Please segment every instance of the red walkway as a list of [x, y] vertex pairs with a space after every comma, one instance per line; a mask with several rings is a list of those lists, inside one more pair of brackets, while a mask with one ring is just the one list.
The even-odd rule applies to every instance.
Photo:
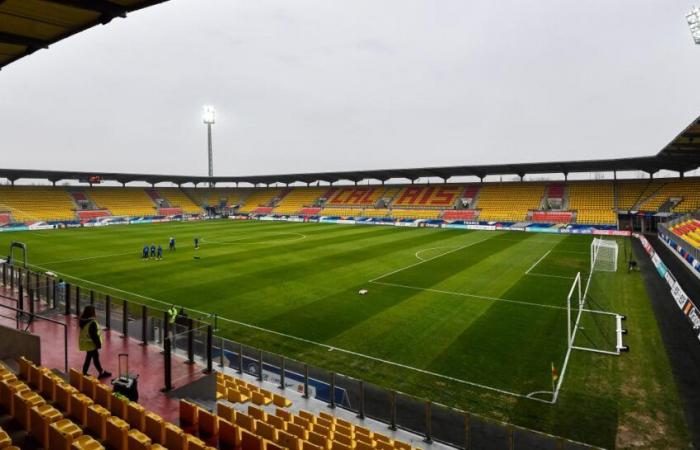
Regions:
[[[139, 403], [147, 409], [156, 413], [168, 420], [178, 423], [178, 400], [169, 398], [160, 391], [164, 384], [164, 357], [160, 354], [161, 348], [154, 345], [144, 346], [132, 338], [123, 338], [119, 332], [105, 330], [103, 346], [100, 355], [102, 366], [116, 377], [118, 369], [118, 353], [129, 353], [130, 372], [139, 374]], [[53, 369], [64, 370], [64, 327], [44, 320], [37, 320], [27, 329], [41, 338], [41, 365]], [[57, 314], [50, 317], [55, 320], [60, 321], [68, 326], [68, 367], [82, 370], [84, 354], [78, 350], [78, 332], [77, 317]], [[181, 387], [203, 377], [203, 367], [197, 364], [189, 365], [183, 359], [172, 355], [172, 383], [175, 388]], [[15, 301], [9, 298], [10, 291], [0, 287], [0, 304], [16, 307]], [[16, 321], [6, 317], [0, 317], [0, 324], [12, 327], [16, 327]], [[12, 316], [14, 312], [0, 307], [0, 316]], [[94, 366], [90, 367], [90, 374], [96, 374]], [[102, 382], [108, 385], [111, 380], [107, 379]]]

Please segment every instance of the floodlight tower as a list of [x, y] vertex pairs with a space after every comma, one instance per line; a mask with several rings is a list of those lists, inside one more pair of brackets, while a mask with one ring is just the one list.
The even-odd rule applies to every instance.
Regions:
[[686, 16], [687, 22], [690, 28], [691, 34], [694, 40], [695, 44], [700, 45], [700, 7], [695, 6]]
[[[214, 107], [206, 104], [203, 108], [202, 117], [203, 123], [207, 125], [208, 148], [208, 175], [210, 178], [213, 177], [213, 161], [212, 138], [211, 126], [215, 123], [215, 111]], [[210, 187], [214, 186], [211, 180], [209, 183]]]

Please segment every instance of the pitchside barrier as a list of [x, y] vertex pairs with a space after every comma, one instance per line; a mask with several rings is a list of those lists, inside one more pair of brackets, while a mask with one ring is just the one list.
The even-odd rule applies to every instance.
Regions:
[[172, 355], [179, 355], [187, 363], [200, 363], [207, 372], [217, 370], [249, 375], [276, 385], [281, 390], [290, 390], [325, 403], [332, 408], [338, 407], [353, 412], [361, 419], [367, 417], [384, 423], [391, 429], [401, 428], [419, 435], [427, 442], [436, 441], [460, 448], [518, 449], [522, 448], [555, 449], [588, 449], [592, 446], [480, 416], [382, 387], [335, 371], [330, 371], [238, 342], [216, 334], [226, 331], [221, 326], [231, 321], [190, 309], [182, 309], [174, 324], [170, 323], [165, 308], [159, 308], [149, 304], [117, 297], [70, 283], [58, 284], [56, 277], [0, 263], [0, 294], [17, 299], [18, 310], [27, 311], [32, 308], [36, 317], [53, 317], [57, 322], [62, 315], [77, 315], [86, 304], [94, 305], [99, 323], [127, 338], [135, 339], [145, 345], [157, 345], [164, 349], [163, 391], [174, 389], [172, 377], [172, 363], [182, 364], [181, 358], [173, 359]]
[[[681, 313], [685, 315], [700, 341], [700, 309], [698, 299], [693, 300], [687, 295], [678, 282], [675, 277], [661, 259], [645, 236], [636, 234], [634, 236], [639, 239], [650, 259], [660, 277], [665, 280], [669, 287], [670, 292], [678, 307]], [[670, 246], [662, 237], [661, 241]]]

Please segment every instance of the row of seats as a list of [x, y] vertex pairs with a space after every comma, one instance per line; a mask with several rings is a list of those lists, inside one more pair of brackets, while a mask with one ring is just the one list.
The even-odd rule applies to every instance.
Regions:
[[[241, 431], [247, 431], [260, 439], [260, 445], [254, 449], [283, 447], [289, 450], [413, 450], [409, 444], [394, 440], [389, 437], [353, 423], [323, 412], [318, 415], [302, 410], [295, 414], [286, 409], [292, 404], [289, 400], [281, 396], [267, 394], [271, 401], [267, 403], [255, 402], [257, 405], [248, 404], [247, 413], [235, 409], [233, 404], [240, 403], [238, 394], [231, 399], [231, 388], [240, 393], [240, 388], [248, 389], [254, 392], [268, 392], [255, 385], [233, 376], [217, 372], [217, 401], [217, 413], [218, 418], [239, 427]], [[202, 429], [202, 418], [206, 418], [204, 426], [208, 431], [214, 430], [211, 414], [189, 402], [181, 402], [180, 417], [181, 425], [198, 425]], [[263, 408], [271, 403], [275, 405], [274, 414], [266, 412]]]
[[700, 221], [693, 219], [684, 221], [672, 227], [671, 226], [671, 231], [696, 248], [700, 249]]
[[245, 380], [225, 374], [221, 372], [217, 372], [217, 380], [216, 396], [217, 400], [221, 399], [225, 399], [233, 403], [245, 403], [249, 401], [258, 405], [265, 405], [274, 404], [281, 407], [287, 407], [291, 406], [291, 401], [281, 395], [271, 392], [251, 383], [247, 383]]
[[[218, 402], [216, 411], [218, 419], [229, 422], [259, 438], [264, 447], [281, 447], [290, 450], [413, 450], [410, 444], [393, 439], [383, 434], [323, 412], [316, 415], [301, 409], [297, 414], [278, 407], [271, 413], [252, 405], [248, 406], [247, 412], [236, 410], [229, 402]], [[198, 407], [197, 412], [193, 413], [191, 404], [185, 404], [185, 414], [181, 414], [181, 423], [188, 423], [202, 410]]]
[[477, 219], [478, 215], [478, 210], [445, 210], [442, 216], [443, 220], [452, 221], [458, 220], [467, 221], [473, 221]]
[[213, 450], [205, 442], [186, 432], [176, 425], [165, 421], [159, 416], [144, 409], [141, 405], [114, 394], [109, 386], [100, 383], [95, 377], [85, 376], [71, 368], [68, 382], [48, 369], [33, 364], [22, 357], [19, 361], [19, 379], [10, 374], [7, 380], [0, 381], [0, 403], [9, 408], [10, 412], [25, 429], [47, 450], [65, 450], [72, 449], [98, 450], [106, 447], [113, 450]]
[[550, 211], [542, 212], [538, 211], [533, 213], [532, 218], [532, 222], [549, 223], [571, 223], [573, 215], [573, 213], [566, 211]]

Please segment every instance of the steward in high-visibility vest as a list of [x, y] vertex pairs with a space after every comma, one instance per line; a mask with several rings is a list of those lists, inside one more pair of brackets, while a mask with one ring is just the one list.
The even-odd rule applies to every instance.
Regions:
[[99, 357], [99, 350], [102, 346], [103, 341], [102, 332], [96, 320], [96, 315], [94, 305], [87, 305], [83, 310], [79, 320], [80, 331], [78, 339], [79, 350], [87, 353], [86, 354], [82, 370], [83, 375], [87, 375], [90, 367], [90, 363], [94, 362], [95, 368], [99, 371], [98, 378], [108, 378], [112, 374], [102, 368]]
[[[96, 350], [101, 348], [103, 339], [101, 330], [96, 321], [93, 319], [88, 321], [85, 325], [81, 327], [79, 338], [79, 350], [86, 352]], [[95, 337], [98, 342], [97, 344], [95, 341]]]
[[168, 320], [170, 324], [174, 324], [178, 315], [178, 311], [176, 307], [173, 305], [168, 309]]

